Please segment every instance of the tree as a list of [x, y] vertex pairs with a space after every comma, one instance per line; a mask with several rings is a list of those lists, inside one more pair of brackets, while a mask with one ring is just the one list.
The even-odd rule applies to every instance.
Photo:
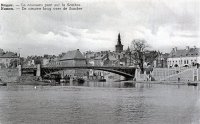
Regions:
[[24, 57], [20, 57], [19, 64], [22, 65], [24, 64], [25, 60], [25, 58]]
[[148, 47], [147, 42], [145, 40], [137, 39], [132, 41], [132, 47], [131, 45], [133, 52], [133, 59], [134, 59], [136, 64], [139, 65], [140, 68], [143, 73], [144, 71], [143, 65], [145, 60], [144, 60], [146, 48]]
[[160, 53], [161, 55], [162, 53], [155, 51], [149, 51], [147, 52], [146, 50], [144, 57], [145, 55], [145, 61], [149, 63], [151, 65], [152, 65], [154, 60], [156, 60], [156, 59]]
[[35, 64], [38, 65], [36, 64], [41, 64], [42, 62], [40, 58], [36, 58], [38, 59], [35, 59]]
[[9, 67], [9, 68], [13, 67], [11, 68], [16, 68], [18, 64], [18, 60], [16, 59], [11, 59]]

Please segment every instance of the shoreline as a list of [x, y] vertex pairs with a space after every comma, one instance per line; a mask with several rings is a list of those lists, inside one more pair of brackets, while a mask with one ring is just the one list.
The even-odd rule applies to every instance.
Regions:
[[200, 84], [200, 81], [178, 81], [180, 82], [176, 81], [123, 81], [121, 82], [128, 83], [137, 83], [152, 84], [158, 84], [173, 85], [187, 85], [189, 83], [195, 83]]
[[[133, 83], [137, 84], [135, 83], [148, 84], [156, 84], [171, 85], [188, 85], [188, 83], [195, 83], [200, 84], [200, 81], [190, 81], [192, 82], [184, 81], [180, 82], [172, 81], [134, 81], [130, 80], [132, 81], [120, 81], [123, 83]], [[55, 83], [50, 83], [42, 81], [26, 81], [24, 82], [3, 82], [1, 83], [6, 83], [8, 85], [35, 85], [50, 86], [56, 86], [61, 84]], [[114, 80], [113, 83], [115, 83]]]

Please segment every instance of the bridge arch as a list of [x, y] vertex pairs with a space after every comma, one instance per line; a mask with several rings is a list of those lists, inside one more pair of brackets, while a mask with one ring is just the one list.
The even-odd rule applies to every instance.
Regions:
[[[89, 69], [98, 70], [105, 71], [117, 74], [123, 76], [128, 79], [134, 78], [135, 76], [135, 72], [136, 68], [134, 67], [116, 67], [100, 66], [79, 66], [71, 67], [73, 66], [65, 67], [59, 66], [53, 67], [49, 67], [45, 66], [40, 68], [41, 72], [41, 76], [51, 73], [63, 70], [67, 70], [67, 69], [71, 70], [76, 69]], [[22, 68], [22, 70], [37, 70], [37, 68]]]

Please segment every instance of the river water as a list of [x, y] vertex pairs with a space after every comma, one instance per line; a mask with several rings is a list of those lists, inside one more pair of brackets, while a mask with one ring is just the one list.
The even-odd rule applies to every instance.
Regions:
[[135, 83], [135, 85], [125, 84], [121, 82], [88, 82], [80, 86], [35, 86], [15, 85], [11, 85], [4, 87], [0, 87], [0, 124], [41, 124], [50, 123], [55, 124], [59, 123], [76, 124], [145, 124], [200, 124], [200, 95], [199, 97], [200, 88], [191, 86], [181, 85], [146, 84]]

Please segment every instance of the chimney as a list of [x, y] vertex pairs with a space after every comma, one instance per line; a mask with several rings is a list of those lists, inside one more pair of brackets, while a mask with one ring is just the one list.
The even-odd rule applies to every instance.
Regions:
[[194, 49], [196, 49], [196, 46], [194, 46]]
[[186, 50], [189, 50], [189, 46], [186, 46]]

